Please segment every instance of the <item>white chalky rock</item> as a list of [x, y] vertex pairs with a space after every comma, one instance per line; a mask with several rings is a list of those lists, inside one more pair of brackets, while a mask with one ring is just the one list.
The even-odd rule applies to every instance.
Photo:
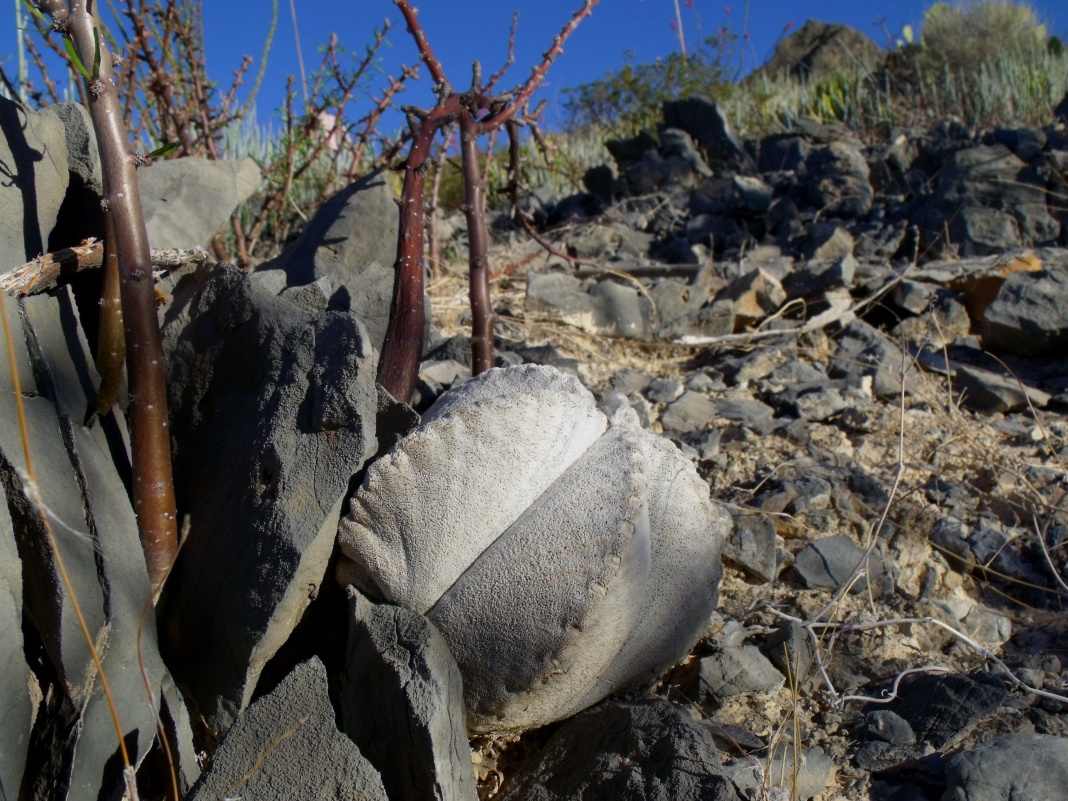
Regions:
[[445, 394], [424, 416], [420, 426], [371, 467], [338, 531], [343, 558], [337, 572], [341, 582], [427, 615], [443, 633], [461, 669], [471, 732], [527, 729], [567, 717], [613, 693], [653, 677], [683, 656], [700, 636], [716, 603], [721, 572], [720, 546], [730, 527], [728, 514], [710, 501], [708, 486], [673, 444], [643, 430], [626, 405], [606, 417], [580, 382], [549, 367], [527, 366], [489, 371]]

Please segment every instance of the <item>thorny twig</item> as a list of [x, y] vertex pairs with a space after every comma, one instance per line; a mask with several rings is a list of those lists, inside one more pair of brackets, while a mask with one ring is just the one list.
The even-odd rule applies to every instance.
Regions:
[[[406, 22], [423, 62], [435, 83], [436, 104], [430, 111], [405, 106], [413, 139], [404, 167], [404, 184], [400, 204], [396, 274], [387, 331], [379, 363], [378, 383], [395, 398], [406, 401], [413, 395], [423, 341], [424, 317], [424, 186], [433, 138], [440, 129], [455, 121], [470, 117], [465, 126], [470, 142], [480, 135], [492, 132], [508, 122], [525, 105], [562, 49], [563, 44], [584, 17], [590, 14], [598, 0], [587, 0], [564, 27], [524, 85], [514, 93], [493, 97], [482, 83], [476, 66], [472, 88], [463, 94], [454, 92], [408, 0], [394, 0]], [[474, 322], [478, 330], [492, 332], [491, 310], [488, 303], [481, 303], [472, 313], [482, 316]], [[474, 263], [485, 263], [486, 254], [473, 254]], [[479, 239], [471, 237], [474, 247]]]

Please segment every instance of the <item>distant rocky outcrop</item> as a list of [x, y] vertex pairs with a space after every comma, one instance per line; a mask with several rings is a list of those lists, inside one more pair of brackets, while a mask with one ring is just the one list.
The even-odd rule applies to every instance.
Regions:
[[863, 68], [873, 72], [878, 71], [886, 61], [886, 53], [868, 37], [854, 28], [841, 24], [826, 23], [809, 19], [805, 24], [778, 43], [771, 58], [746, 79], [748, 83], [764, 77], [772, 79], [785, 75], [797, 79], [818, 81], [840, 72]]

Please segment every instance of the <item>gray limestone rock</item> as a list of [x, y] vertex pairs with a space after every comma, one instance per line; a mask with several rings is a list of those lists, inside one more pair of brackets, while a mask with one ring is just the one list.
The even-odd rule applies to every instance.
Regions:
[[665, 430], [685, 433], [703, 430], [716, 415], [717, 409], [716, 403], [705, 394], [701, 392], [687, 390], [675, 400], [669, 404], [662, 414], [660, 420]]
[[361, 321], [347, 311], [309, 312], [257, 286], [252, 277], [229, 265], [221, 265], [205, 276], [178, 287], [163, 333], [168, 362], [175, 487], [180, 514], [192, 517], [192, 530], [160, 608], [177, 680], [196, 701], [210, 725], [223, 731], [248, 702], [261, 668], [288, 636], [324, 578], [349, 479], [376, 450], [375, 425], [378, 398], [374, 383], [376, 362]]
[[568, 274], [554, 273], [528, 275], [525, 306], [528, 319], [562, 322], [598, 335], [643, 339], [649, 339], [652, 334], [652, 309], [648, 299], [633, 287], [606, 280], [590, 284]]
[[671, 704], [661, 700], [632, 702], [612, 701], [600, 705], [566, 722], [554, 733], [542, 750], [513, 776], [501, 797], [501, 801], [660, 801], [739, 801], [740, 796], [724, 771], [711, 727], [702, 725]]
[[[833, 589], [850, 579], [856, 569], [865, 559], [865, 551], [858, 546], [846, 535], [834, 535], [817, 540], [804, 547], [796, 554], [792, 569], [806, 587], [813, 588], [819, 587]], [[852, 584], [850, 591], [854, 593], [866, 592], [870, 584], [877, 598], [893, 591], [893, 582], [886, 576], [886, 564], [877, 552], [871, 555], [862, 569], [865, 573]]]
[[623, 368], [615, 372], [610, 380], [613, 389], [625, 395], [630, 395], [644, 392], [651, 385], [654, 378], [650, 374], [640, 371], [627, 368]]
[[808, 631], [799, 623], [789, 620], [767, 636], [761, 648], [763, 652], [777, 669], [783, 674], [796, 678], [806, 676], [816, 667], [816, 654], [815, 645]]
[[1044, 408], [1052, 398], [1048, 393], [1020, 382], [1017, 378], [977, 367], [959, 364], [955, 368], [955, 379], [954, 384], [962, 393], [961, 404], [974, 410], [992, 413], [1025, 410], [1031, 407]]
[[[128, 470], [123, 422], [113, 417], [89, 430], [80, 424], [94, 396], [97, 377], [68, 289], [54, 295], [26, 298], [19, 316], [15, 302], [4, 296], [9, 321], [22, 320], [23, 333], [15, 350], [38, 489], [92, 637], [107, 646], [101, 655], [133, 762], [138, 763], [149, 749], [155, 730], [153, 705], [146, 703], [141, 673], [136, 668], [139, 642], [149, 680], [158, 691], [166, 676], [157, 648], [152, 615], [140, 631], [141, 613], [151, 594], [133, 510], [119, 471]], [[68, 595], [62, 585], [38, 509], [27, 494], [26, 463], [13, 405], [12, 368], [4, 358], [0, 370], [4, 407], [0, 412], [0, 471], [22, 567], [26, 619], [32, 622], [62, 688], [36, 717], [34, 738], [43, 745], [25, 785], [56, 799], [116, 798], [121, 789], [121, 777], [114, 767], [118, 749], [111, 714], [100, 689], [98, 676]]]
[[56, 113], [63, 122], [64, 126], [68, 160], [68, 167], [72, 183], [78, 182], [88, 189], [98, 193], [102, 191], [102, 178], [95, 132], [88, 110], [83, 104], [75, 102], [64, 102], [48, 108]]
[[773, 518], [767, 515], [746, 513], [736, 515], [734, 519], [734, 529], [725, 543], [723, 559], [739, 567], [752, 577], [763, 582], [770, 582], [775, 578], [777, 571], [776, 527]]
[[[809, 801], [823, 794], [833, 780], [836, 768], [834, 759], [820, 747], [796, 749], [793, 744], [780, 739], [771, 749], [771, 753], [757, 761], [750, 757], [734, 760], [724, 767], [724, 772], [729, 775], [738, 790], [740, 798], [750, 799], [764, 796], [768, 798], [795, 798], [801, 801]], [[796, 750], [801, 751], [797, 760]]]
[[[877, 397], [888, 397], [900, 393], [902, 388], [901, 372], [907, 362], [899, 347], [880, 331], [864, 321], [854, 320], [843, 331], [830, 366], [830, 375], [834, 378], [846, 378], [855, 386], [860, 386], [866, 377], [871, 377], [871, 391]], [[910, 392], [915, 383], [914, 376], [906, 372], [904, 384], [905, 391]]]
[[370, 467], [338, 534], [343, 554], [338, 580], [427, 615], [445, 636], [463, 674], [469, 729], [476, 732], [528, 728], [564, 718], [615, 692], [655, 677], [693, 646], [716, 602], [720, 575], [719, 549], [730, 523], [725, 513], [710, 501], [708, 488], [674, 445], [641, 429], [633, 410], [623, 402], [607, 419], [585, 388], [552, 368], [528, 366], [489, 371], [444, 394], [424, 416], [420, 427]]
[[663, 279], [655, 282], [648, 292], [656, 308], [656, 317], [659, 324], [657, 336], [664, 339], [668, 339], [688, 333], [694, 333], [696, 328], [696, 319], [707, 299], [707, 293], [697, 286], [676, 279]]
[[972, 749], [955, 754], [946, 761], [947, 790], [942, 797], [943, 801], [1004, 801], [1008, 799], [1027, 799], [1031, 801], [1056, 801], [1063, 798], [1068, 784], [1068, 739], [1048, 734], [1026, 733], [1007, 733]]
[[0, 732], [0, 796], [13, 797], [17, 794], [23, 775], [36, 703], [31, 697], [31, 687], [36, 681], [25, 660], [22, 627], [22, 565], [16, 548], [6, 494], [0, 484], [0, 717], [5, 723]]
[[379, 771], [391, 801], [458, 801], [477, 798], [467, 737], [461, 675], [444, 638], [425, 617], [409, 610], [389, 605], [376, 606], [350, 587], [350, 634], [340, 703], [342, 728]]
[[712, 461], [719, 455], [722, 433], [719, 429], [711, 428], [706, 428], [700, 431], [692, 432], [683, 438], [683, 442], [695, 451], [698, 459], [705, 461]]
[[0, 228], [0, 271], [9, 270], [47, 251], [49, 236], [56, 222], [69, 182], [68, 155], [65, 129], [62, 120], [53, 109], [34, 112], [0, 96], [0, 163], [3, 167], [4, 178], [0, 183], [0, 218], [5, 222]]
[[702, 690], [719, 703], [734, 696], [752, 692], [765, 693], [783, 686], [785, 678], [755, 645], [743, 645], [739, 647], [723, 647], [700, 660], [700, 679]]
[[794, 405], [801, 419], [809, 421], [825, 421], [837, 414], [850, 407], [850, 403], [844, 398], [837, 388], [821, 386], [812, 389], [811, 391], [799, 393], [794, 401]]
[[809, 261], [820, 262], [836, 262], [853, 255], [855, 240], [848, 228], [833, 222], [820, 222], [811, 224], [807, 229], [802, 244], [802, 253]]
[[719, 398], [713, 401], [716, 416], [721, 419], [734, 421], [748, 427], [754, 427], [763, 422], [771, 420], [775, 411], [768, 405], [753, 399], [739, 398], [735, 399], [727, 398]]
[[215, 234], [222, 230], [237, 207], [259, 189], [261, 181], [260, 168], [251, 158], [234, 161], [210, 160], [194, 156], [156, 162], [137, 171], [143, 212], [150, 242], [153, 248], [184, 248], [207, 245]]
[[397, 255], [398, 210], [394, 193], [381, 173], [373, 173], [358, 180], [326, 202], [307, 225], [299, 239], [277, 258], [260, 266], [260, 270], [282, 269], [287, 274], [289, 286], [302, 286], [326, 277], [331, 288], [330, 309], [351, 311], [363, 321], [372, 347], [380, 352], [385, 335], [395, 276], [394, 265]]
[[326, 669], [316, 657], [299, 665], [271, 692], [256, 701], [238, 717], [215, 752], [211, 764], [186, 796], [187, 801], [213, 801], [224, 798], [242, 798], [260, 801], [290, 801], [294, 799], [357, 799], [361, 801], [387, 801], [387, 795], [379, 775], [353, 742], [337, 729], [334, 710], [329, 699]]
[[671, 403], [678, 399], [686, 389], [678, 382], [670, 379], [660, 378], [655, 378], [649, 384], [644, 393], [646, 398], [655, 403]]

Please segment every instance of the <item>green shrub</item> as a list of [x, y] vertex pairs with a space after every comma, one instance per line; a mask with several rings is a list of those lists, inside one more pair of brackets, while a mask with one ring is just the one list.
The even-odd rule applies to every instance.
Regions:
[[1040, 23], [1032, 9], [1026, 5], [1004, 0], [982, 0], [964, 5], [953, 5], [943, 2], [936, 3], [927, 10], [922, 25], [922, 49], [917, 53], [925, 70], [942, 68], [958, 74], [977, 74], [982, 65], [989, 64], [997, 58], [1007, 56], [1030, 60], [1039, 58], [1047, 49], [1046, 27]]
[[736, 36], [724, 27], [718, 35], [708, 38], [687, 56], [676, 52], [650, 63], [635, 64], [632, 53], [625, 54], [627, 64], [619, 70], [607, 73], [602, 79], [565, 90], [564, 107], [572, 129], [593, 126], [601, 127], [618, 136], [630, 136], [639, 130], [654, 128], [659, 117], [661, 104], [666, 100], [697, 96], [718, 100], [727, 98], [733, 89], [732, 74], [727, 66], [733, 55]]

